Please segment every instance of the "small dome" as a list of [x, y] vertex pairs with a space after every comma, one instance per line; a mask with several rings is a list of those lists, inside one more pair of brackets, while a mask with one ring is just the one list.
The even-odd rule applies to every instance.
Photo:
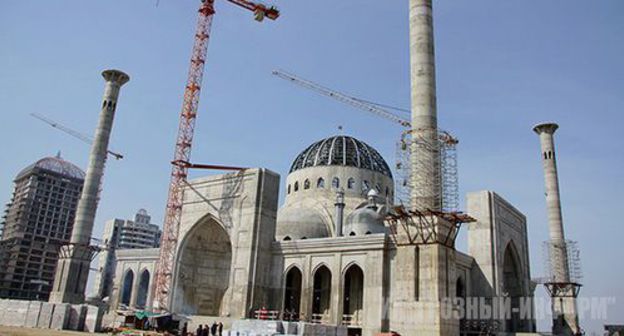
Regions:
[[278, 212], [276, 228], [276, 240], [293, 240], [315, 238], [323, 238], [331, 236], [327, 225], [322, 215], [317, 210], [312, 207], [287, 206], [283, 208]]
[[379, 212], [375, 206], [367, 205], [369, 206], [362, 207], [355, 210], [347, 217], [345, 226], [343, 231], [345, 236], [354, 235], [363, 235], [377, 233], [382, 233], [386, 231], [384, 224], [384, 216]]
[[314, 143], [298, 155], [291, 167], [290, 173], [301, 169], [318, 166], [327, 166], [336, 165], [347, 166], [371, 170], [392, 178], [392, 174], [388, 165], [380, 154], [374, 148], [363, 142], [352, 137], [340, 135], [327, 138]]
[[46, 157], [41, 159], [25, 168], [17, 175], [16, 180], [27, 175], [29, 173], [35, 169], [45, 170], [60, 174], [68, 177], [77, 179], [84, 180], [85, 176], [84, 171], [77, 166], [69, 162], [62, 159], [59, 152], [55, 157]]

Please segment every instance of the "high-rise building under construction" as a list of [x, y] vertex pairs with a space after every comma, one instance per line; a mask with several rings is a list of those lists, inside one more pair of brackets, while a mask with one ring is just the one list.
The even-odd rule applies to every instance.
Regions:
[[47, 157], [39, 160], [19, 172], [14, 180], [15, 185], [12, 197], [5, 210], [2, 237], [0, 243], [0, 297], [5, 298], [47, 300], [52, 287], [58, 256], [58, 246], [68, 243], [71, 235], [79, 197], [83, 186], [85, 174], [79, 167], [61, 158], [60, 153], [54, 157]]

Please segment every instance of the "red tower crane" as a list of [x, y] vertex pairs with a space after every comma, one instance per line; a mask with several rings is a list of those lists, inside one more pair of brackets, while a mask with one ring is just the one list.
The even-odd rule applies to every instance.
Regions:
[[[183, 192], [189, 168], [194, 168], [190, 161], [191, 149], [202, 82], [204, 66], [206, 59], [207, 49], [213, 17], [215, 13], [214, 6], [215, 0], [202, 0], [200, 5], [198, 19], [187, 82], [185, 89], [175, 149], [164, 222], [160, 253], [153, 287], [154, 309], [161, 311], [170, 311], [171, 295], [175, 255], [178, 244], [179, 227], [181, 219], [183, 196]], [[271, 7], [245, 0], [225, 0], [253, 12], [257, 21], [262, 21], [265, 17], [274, 20], [279, 16], [279, 12], [275, 7]]]

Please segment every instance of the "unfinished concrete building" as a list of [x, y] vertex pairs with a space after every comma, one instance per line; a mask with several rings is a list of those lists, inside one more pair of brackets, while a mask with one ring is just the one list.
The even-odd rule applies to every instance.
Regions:
[[58, 258], [58, 248], [69, 241], [79, 198], [84, 182], [85, 173], [75, 165], [62, 159], [59, 152], [57, 156], [44, 158], [30, 165], [17, 174], [14, 180], [15, 185], [12, 198], [5, 211], [2, 236], [0, 243], [0, 298], [36, 300], [47, 300], [51, 291]]

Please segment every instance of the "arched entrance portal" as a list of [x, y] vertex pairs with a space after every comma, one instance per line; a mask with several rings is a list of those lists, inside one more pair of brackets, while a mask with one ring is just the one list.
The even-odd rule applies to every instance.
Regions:
[[129, 306], [130, 304], [132, 292], [132, 288], [134, 283], [134, 273], [132, 270], [128, 270], [125, 275], [123, 281], [122, 289], [121, 294], [121, 298], [120, 303]]
[[313, 289], [313, 297], [312, 322], [324, 322], [328, 320], [330, 315], [331, 297], [331, 271], [324, 265], [318, 268], [314, 274]]
[[145, 308], [147, 301], [148, 292], [149, 290], [150, 274], [148, 270], [144, 270], [141, 274], [139, 278], [139, 285], [136, 304], [137, 308]]
[[174, 296], [174, 303], [175, 311], [182, 314], [219, 316], [224, 307], [223, 299], [229, 285], [232, 251], [230, 239], [226, 231], [214, 219], [207, 217], [197, 224], [191, 229], [182, 242], [178, 258], [176, 289]]
[[299, 320], [300, 310], [301, 294], [302, 280], [302, 276], [301, 272], [297, 267], [293, 267], [287, 272], [286, 277], [285, 283], [284, 306], [284, 320], [295, 321]]
[[344, 276], [343, 305], [343, 324], [350, 325], [360, 325], [362, 320], [363, 302], [364, 274], [361, 268], [354, 264], [347, 269]]
[[509, 243], [505, 250], [503, 269], [503, 292], [505, 296], [511, 300], [511, 318], [506, 320], [506, 332], [515, 332], [523, 330], [522, 322], [520, 318], [519, 307], [520, 309], [520, 301], [523, 295], [519, 260], [514, 243]]

